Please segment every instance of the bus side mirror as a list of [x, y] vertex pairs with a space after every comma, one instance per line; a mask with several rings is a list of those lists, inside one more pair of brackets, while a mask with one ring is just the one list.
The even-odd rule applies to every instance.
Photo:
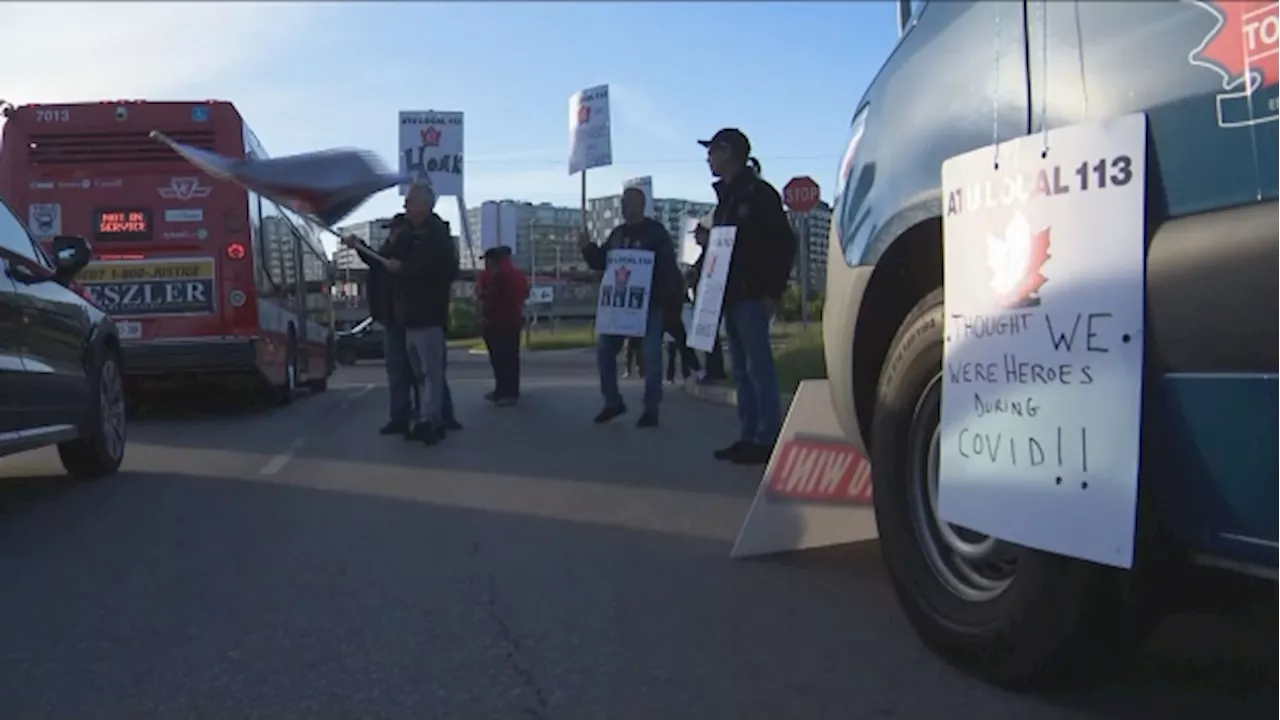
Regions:
[[58, 236], [53, 240], [52, 247], [53, 260], [57, 276], [61, 278], [71, 278], [88, 264], [91, 258], [91, 249], [89, 244], [83, 237], [75, 236]]

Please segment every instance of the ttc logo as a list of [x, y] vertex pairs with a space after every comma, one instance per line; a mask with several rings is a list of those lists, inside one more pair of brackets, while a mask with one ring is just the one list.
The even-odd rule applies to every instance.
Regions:
[[1242, 127], [1277, 120], [1280, 73], [1280, 58], [1277, 54], [1280, 23], [1275, 0], [1204, 0], [1193, 3], [1215, 16], [1217, 23], [1198, 47], [1192, 50], [1188, 57], [1190, 63], [1216, 72], [1221, 78], [1223, 92], [1216, 96], [1218, 123], [1220, 127]]

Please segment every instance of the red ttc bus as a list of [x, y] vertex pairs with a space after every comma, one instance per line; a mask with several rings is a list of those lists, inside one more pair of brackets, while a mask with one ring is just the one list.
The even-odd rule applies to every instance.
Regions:
[[322, 248], [320, 227], [289, 209], [234, 184], [212, 179], [148, 135], [157, 129], [177, 141], [235, 158], [266, 157], [265, 151], [232, 103], [216, 101], [192, 102], [109, 101], [63, 105], [29, 105], [10, 109], [0, 145], [0, 193], [27, 220], [32, 234], [47, 244], [56, 235], [84, 235], [94, 248], [94, 260], [77, 278], [87, 295], [115, 318], [121, 336], [125, 374], [129, 379], [252, 376], [288, 403], [299, 386], [322, 392], [333, 369], [330, 265]]

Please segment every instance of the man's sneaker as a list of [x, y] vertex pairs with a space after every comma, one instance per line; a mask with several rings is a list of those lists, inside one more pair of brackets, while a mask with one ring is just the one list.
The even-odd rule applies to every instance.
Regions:
[[407, 432], [409, 429], [409, 424], [406, 422], [393, 420], [387, 423], [378, 430], [381, 435], [388, 435], [401, 434]]
[[614, 406], [607, 406], [600, 411], [594, 419], [595, 423], [600, 424], [608, 422], [626, 413], [627, 409], [625, 405], [618, 405]]
[[715, 450], [713, 453], [714, 459], [722, 461], [731, 461], [742, 452], [743, 448], [749, 444], [744, 441], [739, 440], [726, 447]]
[[498, 400], [496, 391], [489, 391], [483, 396], [485, 400], [495, 404]]
[[772, 447], [751, 443], [749, 444], [744, 444], [740, 450], [733, 456], [729, 459], [732, 463], [742, 465], [762, 465], [767, 464], [772, 451]]
[[650, 410], [643, 413], [638, 420], [636, 426], [639, 428], [657, 427], [659, 423], [659, 415], [657, 410]]
[[463, 430], [463, 426], [455, 419], [451, 419], [445, 421], [442, 427], [446, 430], [454, 432]]

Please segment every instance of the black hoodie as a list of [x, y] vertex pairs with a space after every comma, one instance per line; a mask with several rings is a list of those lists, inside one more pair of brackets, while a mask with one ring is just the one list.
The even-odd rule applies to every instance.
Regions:
[[747, 167], [730, 181], [717, 181], [714, 186], [718, 199], [713, 222], [717, 226], [737, 226], [736, 238], [726, 285], [724, 303], [728, 305], [738, 301], [768, 298], [778, 301], [787, 287], [798, 243], [782, 205], [781, 197], [776, 189]]

